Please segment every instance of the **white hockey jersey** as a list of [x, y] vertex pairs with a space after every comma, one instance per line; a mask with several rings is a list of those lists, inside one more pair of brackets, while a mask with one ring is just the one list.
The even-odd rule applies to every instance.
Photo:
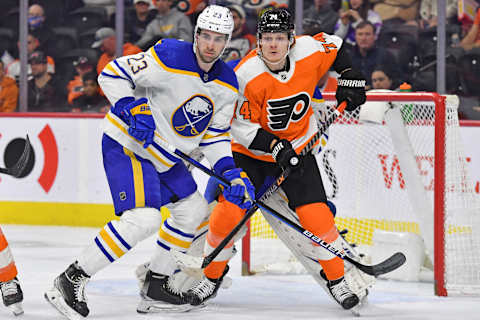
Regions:
[[[187, 154], [199, 147], [212, 165], [225, 156], [231, 156], [230, 133], [230, 125], [238, 92], [238, 84], [234, 71], [219, 59], [208, 73], [204, 72], [199, 68], [191, 43], [170, 39], [160, 41], [146, 52], [119, 58], [109, 63], [99, 76], [99, 84], [113, 106], [120, 98], [131, 97], [137, 98], [146, 97], [156, 124], [155, 140], [162, 139]], [[126, 148], [145, 158], [151, 160], [160, 172], [167, 170], [179, 160], [166, 152], [159, 152], [152, 146], [144, 149], [141, 143], [128, 134], [128, 126], [111, 111], [106, 116], [104, 122], [104, 132]]]

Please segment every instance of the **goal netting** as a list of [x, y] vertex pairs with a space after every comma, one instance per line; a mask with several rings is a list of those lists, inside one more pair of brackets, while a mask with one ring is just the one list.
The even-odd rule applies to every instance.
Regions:
[[[480, 198], [469, 178], [460, 135], [458, 116], [458, 98], [454, 96], [441, 96], [434, 93], [393, 93], [367, 93], [368, 100], [361, 110], [343, 115], [330, 127], [328, 143], [317, 159], [320, 166], [327, 195], [337, 206], [336, 223], [339, 229], [348, 229], [346, 240], [361, 246], [371, 246], [375, 230], [415, 233], [423, 237], [428, 254], [434, 263], [435, 290], [438, 295], [467, 294], [480, 294]], [[251, 273], [267, 271], [291, 273], [303, 269], [277, 237], [258, 211], [251, 219], [249, 231], [243, 242], [243, 273]], [[325, 103], [330, 109], [336, 106], [334, 95], [325, 95]]]

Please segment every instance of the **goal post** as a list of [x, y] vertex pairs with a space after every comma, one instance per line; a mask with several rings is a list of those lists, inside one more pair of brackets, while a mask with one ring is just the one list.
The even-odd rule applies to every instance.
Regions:
[[[444, 96], [434, 93], [368, 92], [367, 102], [361, 109], [351, 113], [347, 112], [330, 127], [328, 143], [317, 157], [327, 195], [337, 208], [336, 224], [341, 229], [348, 229], [347, 240], [360, 246], [371, 247], [374, 231], [407, 232], [421, 235], [434, 266], [435, 294], [442, 295], [480, 294], [480, 198], [469, 179], [460, 134], [458, 115], [458, 96]], [[267, 271], [288, 273], [298, 271], [297, 262], [276, 236], [258, 211], [251, 219], [248, 234], [243, 240], [242, 268], [245, 274]], [[334, 94], [324, 94], [325, 104], [331, 109], [336, 103]], [[372, 121], [370, 111], [378, 113], [379, 109], [384, 111], [384, 117]]]

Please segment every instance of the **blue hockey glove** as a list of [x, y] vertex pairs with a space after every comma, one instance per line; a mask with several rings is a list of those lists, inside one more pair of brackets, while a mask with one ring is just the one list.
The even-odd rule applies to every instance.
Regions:
[[156, 128], [154, 120], [149, 106], [148, 105], [148, 100], [145, 98], [141, 98], [126, 105], [122, 113], [125, 117], [129, 126], [128, 132], [131, 136], [140, 141], [145, 141], [143, 147], [146, 148], [153, 142], [155, 128]]
[[253, 201], [251, 201], [255, 199], [255, 189], [245, 172], [239, 168], [234, 168], [223, 173], [224, 177], [230, 181], [231, 185], [230, 187], [225, 187], [223, 193], [223, 194], [227, 201], [234, 203], [242, 209], [248, 209], [253, 206]]

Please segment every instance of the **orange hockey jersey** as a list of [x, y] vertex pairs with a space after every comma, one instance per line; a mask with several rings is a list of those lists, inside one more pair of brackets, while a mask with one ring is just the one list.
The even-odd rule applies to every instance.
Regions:
[[313, 94], [319, 80], [330, 68], [333, 63], [342, 44], [342, 40], [338, 37], [321, 33], [313, 37], [309, 36], [299, 36], [289, 52], [290, 64], [290, 70], [286, 72], [274, 73], [270, 71], [257, 54], [257, 49], [249, 53], [237, 66], [235, 70], [239, 84], [239, 98], [231, 130], [234, 139], [232, 143], [232, 151], [238, 152], [260, 160], [274, 162], [271, 155], [261, 151], [248, 149], [260, 127], [282, 139], [288, 139], [298, 154], [318, 130], [311, 104]]

